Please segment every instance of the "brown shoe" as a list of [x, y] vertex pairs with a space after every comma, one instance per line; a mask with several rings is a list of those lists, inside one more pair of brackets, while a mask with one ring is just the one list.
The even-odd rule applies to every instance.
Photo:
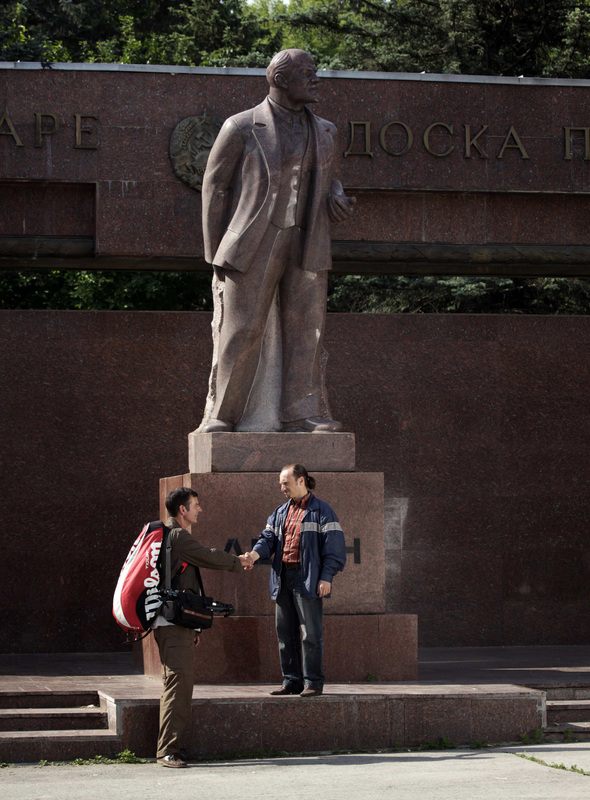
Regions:
[[175, 768], [186, 768], [188, 763], [177, 755], [173, 754], [170, 754], [163, 757], [157, 759], [157, 763], [164, 767]]
[[323, 693], [323, 689], [321, 688], [306, 687], [299, 695], [301, 697], [307, 697], [318, 696]]
[[270, 691], [270, 695], [277, 696], [291, 695], [295, 695], [300, 694], [301, 690], [299, 687], [295, 687], [287, 685], [275, 690]]

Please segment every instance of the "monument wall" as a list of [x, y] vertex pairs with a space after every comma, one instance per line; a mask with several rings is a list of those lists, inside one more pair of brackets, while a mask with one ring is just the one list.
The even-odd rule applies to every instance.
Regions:
[[[358, 197], [354, 226], [344, 223], [333, 228], [335, 268], [351, 271], [395, 271], [587, 274], [589, 258], [587, 227], [590, 178], [590, 90], [588, 81], [371, 73], [323, 72], [317, 113], [337, 123], [340, 134], [340, 175], [347, 191]], [[32, 256], [37, 266], [75, 262], [92, 268], [126, 266], [191, 268], [204, 265], [198, 185], [217, 125], [226, 117], [262, 100], [267, 90], [263, 70], [107, 65], [54, 65], [52, 69], [19, 63], [0, 65], [0, 266], [26, 266]]]
[[[418, 614], [422, 645], [583, 644], [590, 636], [588, 501], [590, 428], [588, 420], [590, 320], [586, 318], [438, 315], [330, 315], [327, 323], [328, 375], [335, 415], [357, 434], [357, 470], [385, 473], [386, 610]], [[110, 603], [119, 568], [131, 541], [144, 521], [158, 516], [158, 478], [187, 471], [187, 434], [198, 422], [205, 397], [210, 355], [210, 316], [204, 313], [0, 311], [0, 423], [3, 538], [2, 578], [6, 610], [0, 638], [2, 652], [117, 650], [123, 638], [110, 617]], [[208, 526], [218, 516], [202, 496], [205, 511], [199, 521], [203, 541], [218, 548], [235, 535], [245, 544], [266, 522], [248, 517], [248, 488], [231, 512], [236, 522], [231, 531]], [[346, 530], [349, 542], [359, 537], [361, 565], [364, 530]], [[370, 508], [371, 498], [359, 495], [358, 506]]]
[[[589, 318], [485, 316], [328, 316], [329, 393], [335, 417], [356, 433], [358, 471], [385, 473], [386, 611], [417, 615], [423, 645], [585, 644], [590, 636], [588, 523], [589, 437]], [[121, 562], [142, 523], [158, 514], [158, 479], [187, 472], [187, 435], [201, 420], [211, 356], [210, 316], [199, 313], [54, 312], [0, 311], [0, 465], [5, 532], [1, 579], [6, 591], [0, 650], [6, 652], [111, 650], [123, 641], [110, 617], [110, 598]], [[359, 199], [355, 224], [334, 226], [334, 267], [339, 272], [371, 273], [587, 275], [589, 271], [590, 81], [326, 72], [317, 113], [336, 122], [341, 133], [339, 172], [347, 191]], [[204, 269], [198, 184], [215, 123], [265, 96], [263, 71], [91, 65], [0, 64], [0, 269], [54, 268]], [[217, 530], [204, 511], [201, 536], [209, 544], [222, 547], [230, 536], [253, 537], [265, 520], [244, 519], [247, 489], [233, 531]], [[358, 503], [370, 508], [371, 497], [359, 496]], [[361, 542], [364, 532], [346, 531]]]

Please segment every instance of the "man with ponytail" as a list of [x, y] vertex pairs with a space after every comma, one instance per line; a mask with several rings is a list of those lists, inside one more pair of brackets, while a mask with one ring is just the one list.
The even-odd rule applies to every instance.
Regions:
[[259, 559], [271, 559], [270, 588], [271, 597], [276, 603], [276, 625], [283, 682], [281, 688], [271, 691], [273, 695], [298, 695], [305, 697], [321, 695], [324, 687], [323, 661], [323, 599], [330, 597], [334, 575], [344, 568], [346, 559], [344, 535], [336, 514], [330, 506], [312, 493], [316, 482], [301, 464], [288, 464], [280, 471], [279, 486], [287, 500], [271, 514], [259, 539], [248, 556], [251, 566]]

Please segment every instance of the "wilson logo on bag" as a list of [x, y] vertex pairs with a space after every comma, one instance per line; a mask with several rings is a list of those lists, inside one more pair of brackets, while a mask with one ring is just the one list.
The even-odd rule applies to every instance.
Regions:
[[119, 626], [129, 633], [137, 633], [149, 630], [159, 612], [162, 602], [160, 595], [160, 583], [163, 570], [160, 559], [164, 541], [168, 530], [161, 520], [146, 524], [132, 546], [124, 563], [114, 592], [112, 613]]

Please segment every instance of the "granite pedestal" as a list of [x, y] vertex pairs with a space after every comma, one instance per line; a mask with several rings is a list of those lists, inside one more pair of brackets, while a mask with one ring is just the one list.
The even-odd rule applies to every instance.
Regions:
[[[238, 553], [249, 551], [264, 528], [268, 515], [285, 500], [279, 490], [278, 472], [285, 463], [302, 462], [317, 479], [316, 493], [336, 510], [345, 533], [347, 549], [347, 567], [334, 578], [332, 597], [324, 601], [325, 667], [327, 681], [412, 680], [417, 678], [417, 616], [385, 613], [384, 485], [382, 473], [354, 472], [354, 434], [316, 434], [190, 433], [191, 466], [200, 465], [203, 469], [160, 479], [160, 515], [166, 517], [164, 501], [170, 491], [183, 485], [197, 490], [202, 510], [194, 534], [201, 544]], [[269, 565], [258, 562], [252, 571], [237, 573], [201, 570], [206, 593], [235, 607], [235, 617], [214, 620], [213, 629], [202, 634], [200, 646], [195, 650], [194, 673], [195, 683], [222, 683], [281, 680], [274, 620], [274, 603], [268, 598]], [[152, 636], [142, 641], [144, 673], [154, 675], [160, 672], [159, 656]]]
[[189, 473], [227, 472], [278, 472], [287, 463], [300, 463], [305, 465], [309, 472], [352, 471], [355, 467], [355, 441], [353, 433], [253, 433], [249, 432], [209, 433], [192, 432], [189, 436]]
[[[329, 683], [417, 680], [417, 619], [416, 615], [390, 614], [327, 614], [324, 619], [324, 670]], [[232, 684], [281, 682], [274, 615], [260, 616], [237, 616], [215, 620], [213, 628], [201, 635], [199, 646], [194, 651], [194, 680], [196, 684]], [[150, 637], [143, 641], [144, 674], [158, 676], [161, 670], [158, 652]]]

